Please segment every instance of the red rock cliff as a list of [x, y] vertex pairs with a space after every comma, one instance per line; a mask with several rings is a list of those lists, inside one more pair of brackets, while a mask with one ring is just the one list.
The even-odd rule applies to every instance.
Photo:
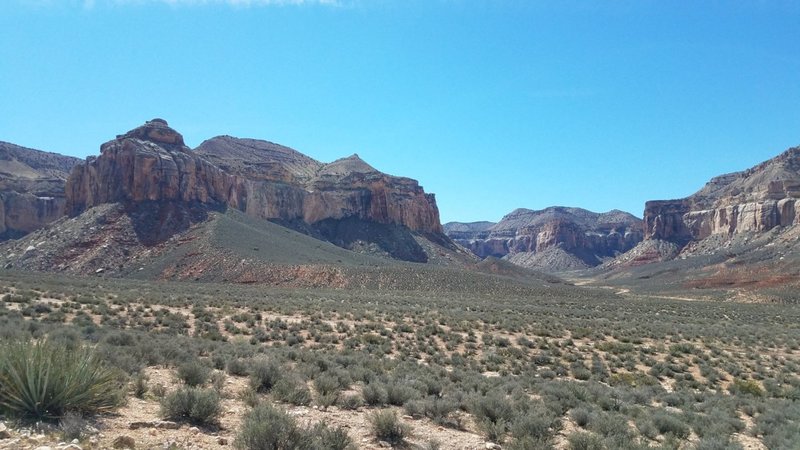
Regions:
[[65, 181], [72, 167], [80, 162], [79, 159], [22, 147], [10, 143], [0, 142], [0, 240], [19, 237], [37, 229], [63, 216], [65, 209], [65, 198], [64, 189]]
[[101, 146], [101, 155], [75, 168], [66, 183], [67, 214], [76, 215], [98, 204], [113, 202], [172, 201], [218, 204], [239, 209], [254, 217], [267, 219], [300, 220], [310, 224], [328, 219], [341, 219], [353, 217], [384, 224], [402, 225], [413, 231], [442, 234], [438, 211], [433, 194], [426, 194], [416, 181], [380, 173], [355, 155], [329, 164], [322, 164], [293, 150], [264, 141], [219, 137], [206, 141], [193, 151], [184, 145], [182, 136], [160, 119], [155, 119]]
[[675, 200], [651, 201], [646, 203], [644, 215], [645, 239], [670, 241], [682, 245], [690, 241], [703, 239], [712, 235], [767, 231], [777, 226], [786, 226], [800, 223], [800, 147], [790, 149], [776, 157], [745, 171], [715, 177], [698, 192], [687, 198]]

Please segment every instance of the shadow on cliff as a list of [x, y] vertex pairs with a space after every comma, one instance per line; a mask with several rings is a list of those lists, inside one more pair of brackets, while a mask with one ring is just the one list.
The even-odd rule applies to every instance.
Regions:
[[147, 246], [153, 246], [166, 241], [176, 234], [186, 231], [194, 224], [207, 220], [210, 211], [224, 212], [227, 207], [221, 204], [217, 205], [194, 203], [150, 201], [125, 204], [125, 212], [131, 219], [134, 231], [140, 242]]
[[395, 259], [412, 262], [424, 263], [428, 262], [428, 256], [420, 244], [416, 241], [412, 232], [406, 227], [399, 225], [383, 224], [352, 217], [340, 219], [327, 219], [311, 224], [300, 221], [284, 221], [274, 220], [275, 223], [328, 242], [343, 248], [357, 251], [371, 245], [375, 246], [380, 250]]

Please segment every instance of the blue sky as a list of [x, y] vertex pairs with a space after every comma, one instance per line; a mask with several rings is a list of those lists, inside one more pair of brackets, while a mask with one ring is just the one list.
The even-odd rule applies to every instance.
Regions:
[[0, 4], [0, 140], [81, 157], [98, 153], [100, 144], [154, 117], [166, 118], [193, 148], [211, 136], [223, 134], [264, 139], [287, 145], [324, 162], [355, 153], [382, 171], [418, 179], [428, 192], [436, 193], [443, 221], [497, 220], [516, 207], [577, 206], [600, 212], [618, 207], [640, 216], [645, 200], [675, 198], [691, 194], [712, 176], [752, 166], [800, 143], [800, 10], [796, 1], [704, 1], [337, 0], [323, 1], [209, 0], [3, 0]]

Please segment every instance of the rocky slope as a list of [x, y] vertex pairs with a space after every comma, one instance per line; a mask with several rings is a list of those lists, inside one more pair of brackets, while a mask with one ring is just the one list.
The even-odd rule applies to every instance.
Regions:
[[646, 239], [658, 239], [670, 241], [681, 245], [717, 234], [729, 234], [745, 232], [763, 232], [778, 226], [794, 225], [800, 218], [798, 200], [800, 196], [800, 146], [788, 150], [776, 157], [747, 170], [715, 177], [696, 193], [687, 198], [676, 200], [651, 201], [646, 203], [644, 218]]
[[252, 218], [270, 220], [346, 248], [366, 251], [408, 261], [428, 262], [430, 253], [419, 241], [420, 237], [453, 251], [457, 248], [443, 233], [434, 196], [426, 193], [415, 180], [385, 174], [373, 168], [355, 155], [325, 165], [292, 149], [264, 141], [223, 136], [204, 141], [195, 151], [186, 146], [181, 135], [161, 119], [155, 119], [102, 145], [100, 154], [75, 167], [66, 183], [65, 210], [68, 216], [75, 217], [97, 206], [111, 203], [123, 205], [139, 240], [146, 245], [156, 245], [208, 218], [209, 212], [234, 208]]
[[800, 229], [798, 216], [800, 196], [800, 148], [791, 148], [778, 156], [744, 171], [715, 177], [696, 193], [684, 199], [647, 202], [645, 212], [645, 240], [630, 251], [618, 258], [605, 264], [593, 273], [601, 283], [615, 282], [627, 289], [661, 291], [683, 291], [691, 287], [693, 298], [744, 299], [748, 301], [796, 301], [795, 291], [800, 279]]
[[79, 163], [79, 159], [22, 147], [4, 142], [0, 142], [0, 241], [24, 235], [64, 215], [66, 201], [64, 191], [65, 181], [72, 167]]
[[800, 219], [800, 146], [787, 150], [778, 156], [749, 169], [712, 178], [704, 187], [694, 194], [683, 199], [646, 201], [644, 216], [645, 241], [628, 255], [613, 264], [613, 266], [630, 266], [671, 259], [679, 255], [683, 258], [703, 254], [713, 254], [738, 243], [761, 235], [776, 228], [786, 228], [796, 225]]
[[630, 249], [642, 240], [641, 221], [630, 214], [617, 210], [598, 214], [579, 208], [551, 207], [540, 211], [518, 209], [507, 215], [499, 223], [479, 222], [466, 224], [454, 222], [445, 224], [445, 232], [455, 241], [482, 258], [492, 257], [503, 258], [522, 266], [541, 270], [556, 271], [577, 269], [595, 266]]
[[426, 194], [415, 180], [385, 174], [375, 169], [355, 155], [326, 164], [314, 160], [291, 149], [267, 142], [223, 136], [204, 141], [194, 152], [227, 171], [238, 174], [248, 181], [245, 186], [247, 203], [242, 209], [252, 216], [287, 221], [301, 221], [312, 224], [329, 219], [341, 219], [351, 217], [386, 225], [400, 225], [416, 232], [442, 234], [438, 210], [433, 194]]

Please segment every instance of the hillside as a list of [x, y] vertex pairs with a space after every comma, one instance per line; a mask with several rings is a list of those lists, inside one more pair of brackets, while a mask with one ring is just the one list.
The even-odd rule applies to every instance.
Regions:
[[723, 291], [722, 297], [751, 296], [754, 289], [760, 290], [759, 298], [785, 298], [797, 283], [800, 272], [800, 256], [798, 218], [800, 194], [800, 148], [795, 147], [747, 170], [715, 177], [696, 193], [684, 199], [648, 201], [645, 210], [645, 240], [629, 252], [603, 266], [599, 272], [602, 278], [624, 284], [649, 286], [661, 284], [675, 290], [690, 288], [697, 292]]
[[65, 206], [64, 185], [71, 169], [81, 161], [79, 159], [27, 148], [0, 141], [0, 241], [21, 236], [44, 225], [63, 215]]
[[524, 267], [553, 272], [593, 267], [630, 249], [642, 239], [641, 222], [630, 214], [616, 210], [605, 213], [596, 213], [579, 208], [552, 207], [542, 210], [518, 209], [507, 215], [498, 223], [487, 222], [465, 223], [452, 222], [444, 225], [445, 233], [456, 242], [482, 258], [491, 257], [502, 258]]

